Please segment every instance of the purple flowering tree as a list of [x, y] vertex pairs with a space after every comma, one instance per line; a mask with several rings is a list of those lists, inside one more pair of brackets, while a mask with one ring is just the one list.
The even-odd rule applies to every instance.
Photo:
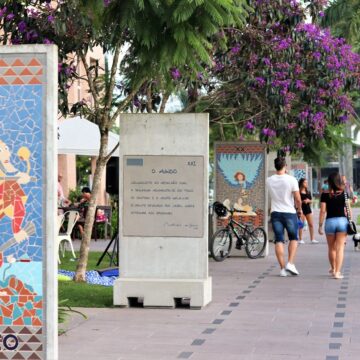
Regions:
[[[317, 22], [323, 15], [322, 11], [327, 1], [315, 0], [308, 3], [307, 7], [295, 0], [272, 1], [268, 0], [252, 0], [247, 2], [255, 9], [249, 14], [247, 26], [243, 29], [228, 28], [219, 34], [218, 38], [227, 38], [231, 46], [224, 51], [220, 48], [214, 53], [213, 64], [205, 81], [198, 88], [202, 86], [211, 89], [206, 96], [198, 98], [187, 107], [186, 111], [200, 110], [210, 112], [212, 116], [212, 134], [215, 139], [241, 139], [258, 138], [270, 148], [293, 153], [302, 152], [307, 160], [318, 161], [325, 149], [333, 148], [338, 145], [342, 128], [354, 111], [349, 91], [360, 87], [360, 58], [343, 39], [335, 38], [331, 35], [329, 30], [321, 28]], [[306, 22], [306, 11], [311, 13], [315, 23]]]

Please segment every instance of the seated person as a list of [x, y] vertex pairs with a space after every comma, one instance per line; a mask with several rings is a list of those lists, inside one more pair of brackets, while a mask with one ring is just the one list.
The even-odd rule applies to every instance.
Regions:
[[88, 208], [91, 196], [91, 191], [89, 187], [83, 187], [81, 191], [82, 192], [82, 196], [79, 202], [75, 203], [74, 205], [78, 207], [80, 216], [78, 223], [78, 227], [80, 232], [81, 238], [82, 238], [84, 232], [84, 228], [83, 226]]
[[[65, 197], [63, 189], [61, 184], [62, 176], [63, 178], [62, 174], [58, 174], [57, 194], [57, 199], [58, 207], [64, 207], [69, 206], [71, 202]], [[60, 210], [59, 209], [58, 214], [62, 214], [64, 210]]]

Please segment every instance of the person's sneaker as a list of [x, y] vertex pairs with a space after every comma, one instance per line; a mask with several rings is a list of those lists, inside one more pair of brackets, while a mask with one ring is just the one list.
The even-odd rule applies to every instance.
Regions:
[[299, 275], [299, 273], [294, 264], [288, 263], [287, 262], [286, 268], [285, 266], [286, 271], [290, 272], [293, 275]]
[[284, 267], [283, 269], [280, 270], [280, 277], [284, 277], [288, 276], [286, 271]]
[[303, 240], [299, 240], [299, 244], [305, 244], [305, 241]]
[[312, 242], [310, 243], [314, 244], [318, 244], [320, 242], [314, 239], [310, 241]]

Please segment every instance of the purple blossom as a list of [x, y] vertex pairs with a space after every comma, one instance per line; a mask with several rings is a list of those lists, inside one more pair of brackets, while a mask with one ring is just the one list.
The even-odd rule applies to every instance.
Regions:
[[258, 86], [259, 87], [261, 88], [265, 86], [266, 82], [264, 78], [260, 77], [256, 77], [255, 79], [256, 83]]
[[250, 121], [247, 121], [246, 126], [245, 124], [245, 129], [249, 130], [250, 131], [254, 129], [255, 128], [254, 124]]
[[297, 124], [294, 122], [290, 123], [287, 125], [287, 127], [289, 130], [293, 129], [297, 127]]
[[303, 142], [299, 142], [296, 144], [299, 149], [303, 149], [305, 146]]
[[34, 30], [30, 30], [32, 31], [27, 32], [25, 35], [26, 40], [31, 42], [32, 41], [33, 41], [38, 38], [38, 33]]
[[303, 73], [303, 68], [298, 64], [296, 64], [294, 68], [294, 73], [295, 75], [299, 75]]
[[2, 17], [6, 14], [7, 8], [6, 6], [0, 9], [0, 17]]
[[12, 13], [11, 13], [6, 16], [6, 20], [10, 21], [11, 20], [16, 16]]
[[346, 123], [348, 121], [349, 117], [347, 114], [345, 114], [339, 117], [339, 122], [342, 123]]
[[262, 131], [262, 134], [270, 138], [273, 137], [277, 136], [276, 135], [276, 131], [272, 129], [268, 128], [264, 128]]
[[301, 112], [298, 116], [301, 121], [305, 121], [309, 116], [309, 111], [307, 110], [305, 110]]
[[37, 10], [33, 8], [29, 8], [28, 10], [27, 8], [28, 16], [35, 19], [39, 17], [40, 16], [40, 12]]
[[[329, 90], [332, 92], [330, 93], [335, 93], [339, 91], [343, 85], [342, 81], [339, 79], [338, 78], [331, 80], [329, 83]], [[324, 95], [326, 95], [325, 93]]]
[[26, 30], [27, 26], [25, 22], [26, 21], [23, 21], [19, 22], [18, 26], [18, 30], [22, 33], [24, 33]]
[[53, 44], [53, 41], [49, 40], [51, 39], [45, 38], [43, 40], [43, 44], [50, 45], [48, 44]]
[[325, 113], [321, 112], [317, 112], [310, 118], [311, 127], [316, 135], [318, 135], [318, 137], [322, 137], [323, 135], [326, 124], [326, 122]]
[[104, 0], [103, 2], [105, 7], [108, 7], [110, 4], [112, 0]]
[[291, 46], [292, 42], [292, 40], [289, 36], [288, 38], [282, 39], [275, 45], [275, 50], [278, 51], [282, 51], [287, 49]]
[[235, 46], [231, 48], [231, 53], [235, 54], [239, 53], [241, 48], [240, 49], [240, 45], [236, 44], [238, 45], [235, 45]]
[[291, 92], [288, 92], [284, 94], [284, 104], [287, 105], [291, 103], [296, 97], [295, 93]]
[[254, 53], [253, 52], [250, 56], [250, 57], [248, 65], [251, 66], [256, 65], [258, 61], [258, 56]]
[[319, 17], [324, 17], [325, 15], [326, 14], [322, 11], [319, 12]]
[[141, 106], [141, 103], [139, 99], [136, 97], [135, 97], [133, 101], [133, 105], [138, 108], [142, 107]]
[[271, 62], [269, 58], [263, 58], [263, 61], [266, 66], [271, 66]]
[[285, 146], [281, 149], [285, 152], [290, 152], [291, 151], [291, 147], [288, 145]]
[[218, 72], [222, 71], [224, 68], [225, 67], [224, 64], [220, 62], [216, 62], [215, 67], [215, 71]]
[[340, 108], [344, 110], [352, 111], [352, 109], [351, 100], [345, 95], [343, 95], [338, 98], [339, 102]]
[[321, 57], [321, 53], [317, 51], [316, 51], [312, 53], [312, 57], [313, 56], [315, 60], [320, 61]]
[[327, 59], [327, 68], [330, 70], [338, 70], [342, 65], [336, 55], [329, 55]]
[[171, 71], [171, 75], [174, 80], [178, 80], [181, 76], [181, 74], [179, 70], [180, 69], [174, 68]]
[[47, 20], [49, 23], [53, 23], [55, 21], [55, 17], [53, 15], [49, 15], [47, 18]]
[[302, 91], [307, 88], [306, 87], [306, 86], [303, 80], [296, 80], [295, 83], [296, 90], [297, 89], [301, 91]]

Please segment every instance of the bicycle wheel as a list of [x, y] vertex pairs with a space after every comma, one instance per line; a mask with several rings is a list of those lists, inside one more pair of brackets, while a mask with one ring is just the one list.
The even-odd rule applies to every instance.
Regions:
[[232, 238], [230, 233], [228, 229], [219, 229], [213, 236], [210, 243], [210, 248], [211, 256], [212, 256], [214, 260], [219, 262], [224, 260], [225, 258], [229, 256], [232, 244]]
[[267, 240], [266, 232], [262, 228], [258, 227], [259, 228], [256, 228], [250, 233], [245, 245], [245, 250], [248, 257], [252, 259], [256, 259], [262, 255], [264, 251], [266, 246]]

